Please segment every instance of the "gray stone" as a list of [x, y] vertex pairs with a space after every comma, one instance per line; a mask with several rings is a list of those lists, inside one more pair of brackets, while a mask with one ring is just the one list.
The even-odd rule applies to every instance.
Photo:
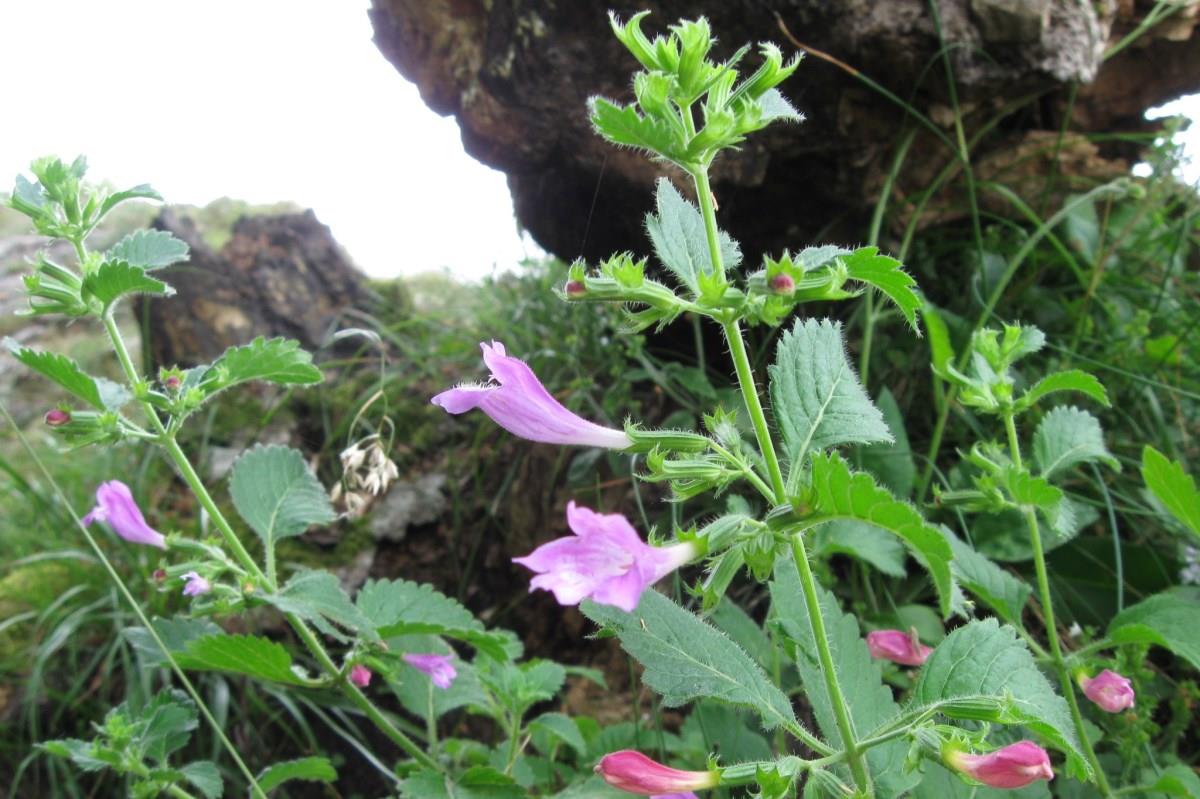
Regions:
[[448, 507], [442, 489], [446, 481], [446, 475], [441, 473], [428, 473], [412, 481], [402, 481], [394, 483], [385, 497], [373, 509], [370, 521], [371, 534], [378, 540], [401, 541], [410, 526], [428, 524], [438, 520]]

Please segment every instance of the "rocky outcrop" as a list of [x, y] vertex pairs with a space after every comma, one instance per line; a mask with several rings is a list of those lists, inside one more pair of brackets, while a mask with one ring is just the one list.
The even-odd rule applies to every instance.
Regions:
[[[716, 162], [713, 180], [723, 223], [750, 254], [806, 244], [812, 237], [859, 238], [892, 162], [900, 132], [913, 126], [919, 129], [894, 189], [899, 200], [920, 190], [952, 159], [954, 105], [962, 109], [967, 137], [996, 121], [972, 152], [973, 159], [1004, 165], [1063, 128], [1081, 132], [1141, 130], [1144, 109], [1200, 87], [1200, 38], [1194, 33], [1196, 4], [1189, 5], [1106, 62], [1104, 53], [1137, 26], [1153, 3], [1130, 0], [1086, 4], [1072, 0], [940, 0], [936, 19], [927, 0], [728, 0], [703, 3], [528, 0], [373, 0], [370, 14], [378, 47], [438, 113], [456, 116], [468, 153], [507, 174], [519, 220], [542, 246], [563, 257], [604, 257], [618, 250], [648, 251], [640, 226], [654, 179], [670, 169], [602, 142], [590, 129], [584, 104], [593, 94], [628, 100], [630, 72], [637, 66], [609, 32], [605, 12], [612, 6], [623, 18], [648, 7], [647, 31], [659, 31], [680, 17], [706, 14], [722, 40], [718, 58], [747, 41], [773, 40], [794, 51], [800, 43], [811, 50], [809, 61], [781, 88], [809, 118], [803, 125], [772, 129]], [[1125, 168], [1119, 160], [1135, 154], [1127, 145], [1107, 144], [1103, 150], [1075, 158], [1070, 168], [1095, 168], [1099, 178]], [[915, 124], [905, 109], [850, 75], [852, 69], [870, 77], [940, 127], [944, 140]], [[953, 182], [929, 210], [929, 219], [946, 220], [965, 208], [960, 185]], [[941, 53], [947, 53], [956, 95], [951, 96]], [[1082, 86], [1070, 103], [1072, 85]]]

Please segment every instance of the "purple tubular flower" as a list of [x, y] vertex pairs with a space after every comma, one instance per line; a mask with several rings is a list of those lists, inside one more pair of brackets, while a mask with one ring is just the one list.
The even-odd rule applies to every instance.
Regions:
[[1025, 740], [984, 755], [978, 755], [955, 751], [947, 753], [944, 760], [949, 767], [987, 786], [1006, 789], [1020, 788], [1042, 779], [1047, 780], [1053, 779], [1054, 775], [1047, 752], [1031, 741]]
[[1129, 679], [1113, 671], [1106, 669], [1094, 678], [1080, 677], [1079, 682], [1087, 698], [1107, 712], [1112, 713], [1118, 713], [1133, 707], [1135, 702], [1135, 695]]
[[867, 644], [872, 657], [878, 659], [887, 659], [903, 665], [914, 666], [921, 666], [932, 652], [932, 648], [919, 643], [913, 634], [898, 630], [877, 630], [867, 634]]
[[105, 521], [122, 538], [132, 543], [142, 544], [165, 549], [166, 545], [164, 536], [148, 526], [127, 485], [116, 479], [101, 484], [96, 491], [97, 505], [81, 520], [85, 526], [95, 521]]
[[695, 544], [688, 542], [666, 547], [653, 547], [645, 544], [626, 518], [619, 514], [600, 514], [571, 502], [567, 509], [568, 524], [574, 535], [557, 539], [539, 547], [527, 556], [512, 560], [538, 573], [531, 581], [531, 589], [550, 590], [561, 605], [575, 605], [589, 596], [594, 602], [615, 606], [629, 612], [635, 609], [643, 592], [658, 580], [697, 557], [699, 553]]
[[373, 674], [369, 668], [360, 664], [355, 664], [351, 669], [349, 676], [350, 681], [355, 685], [361, 688], [366, 688], [370, 684]]
[[717, 786], [720, 780], [720, 771], [685, 771], [666, 766], [634, 750], [622, 750], [604, 756], [594, 769], [608, 785], [630, 793], [662, 799], [697, 799], [691, 789], [705, 789]]
[[206, 579], [194, 571], [190, 571], [182, 575], [182, 579], [186, 582], [182, 593], [186, 596], [194, 597], [206, 594], [211, 591], [211, 583]]
[[574, 414], [552, 397], [529, 367], [521, 360], [507, 355], [503, 344], [494, 341], [489, 344], [481, 343], [484, 360], [495, 382], [487, 385], [464, 384], [436, 395], [431, 401], [451, 414], [460, 414], [478, 407], [502, 428], [520, 437], [545, 443], [590, 446], [613, 449], [626, 449], [633, 444], [623, 431], [597, 425]]
[[433, 685], [443, 690], [449, 688], [457, 676], [457, 671], [452, 664], [452, 656], [435, 654], [405, 654], [401, 656], [405, 662], [429, 676]]

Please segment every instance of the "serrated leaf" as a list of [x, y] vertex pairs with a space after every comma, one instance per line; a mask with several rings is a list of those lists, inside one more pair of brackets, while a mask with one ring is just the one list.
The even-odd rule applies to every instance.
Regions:
[[953, 572], [961, 585], [999, 615], [1004, 620], [1014, 624], [1020, 623], [1021, 615], [1032, 590], [1029, 585], [998, 566], [947, 530], [942, 529], [953, 550]]
[[[78, 364], [67, 356], [51, 352], [35, 350], [21, 345], [13, 339], [5, 337], [4, 343], [16, 359], [98, 410], [110, 409], [101, 393], [96, 379], [85, 373]], [[117, 401], [118, 397], [114, 396], [108, 401]]]
[[296, 780], [315, 782], [334, 783], [337, 779], [337, 772], [331, 762], [325, 757], [313, 756], [274, 764], [262, 770], [256, 778], [260, 787], [264, 792], [268, 792], [286, 782]]
[[1006, 477], [1008, 490], [1013, 501], [1023, 507], [1041, 509], [1047, 511], [1055, 511], [1064, 499], [1063, 491], [1051, 484], [1045, 477], [1036, 476], [1023, 469], [1019, 469], [1014, 466], [1008, 470]]
[[590, 119], [596, 132], [610, 142], [639, 149], [677, 161], [679, 157], [677, 137], [665, 124], [653, 118], [642, 116], [634, 104], [623, 106], [617, 105], [602, 97], [593, 97], [590, 101]]
[[1148, 446], [1143, 448], [1141, 473], [1146, 486], [1171, 514], [1195, 535], [1200, 536], [1200, 494], [1195, 481], [1183, 468], [1181, 464], [1171, 460], [1152, 447]]
[[582, 756], [587, 756], [587, 745], [575, 721], [565, 714], [556, 712], [549, 712], [538, 716], [526, 726], [532, 732], [540, 732], [553, 738], [565, 744]]
[[[890, 690], [883, 682], [880, 668], [870, 655], [855, 618], [842, 612], [834, 595], [818, 587], [818, 598], [837, 677], [855, 729], [864, 734], [900, 713]], [[818, 725], [828, 741], [839, 747], [841, 740], [832, 703], [819, 659], [810, 616], [795, 563], [790, 557], [779, 557], [771, 584], [772, 617], [794, 643], [796, 666]], [[903, 768], [908, 745], [901, 741], [894, 741], [869, 750], [867, 758], [880, 797], [898, 796], [917, 782], [915, 775], [904, 774]]]
[[145, 757], [157, 763], [162, 763], [172, 753], [184, 746], [198, 725], [198, 712], [194, 703], [184, 692], [176, 690], [164, 690], [154, 696], [140, 711], [140, 720], [143, 725], [137, 737], [137, 743]]
[[375, 625], [355, 606], [335, 575], [326, 571], [311, 570], [297, 573], [275, 594], [267, 595], [262, 598], [285, 613], [292, 613], [311, 623], [327, 635], [337, 638], [343, 638], [329, 623], [353, 632], [369, 637], [375, 637]]
[[185, 765], [179, 769], [186, 781], [198, 790], [207, 799], [220, 799], [224, 794], [224, 786], [221, 774], [215, 763], [208, 761], [196, 761]]
[[756, 101], [762, 110], [762, 119], [764, 123], [780, 119], [801, 123], [804, 119], [804, 115], [797, 111], [778, 89], [771, 88], [764, 92]]
[[[191, 641], [204, 637], [222, 634], [222, 630], [210, 620], [179, 617], [170, 619], [156, 618], [151, 621], [152, 626], [168, 651], [175, 654], [182, 653]], [[142, 627], [132, 627], [122, 630], [122, 634], [138, 654], [142, 665], [149, 668], [161, 666], [168, 662], [165, 655], [146, 629]]]
[[[656, 212], [646, 216], [646, 227], [660, 262], [676, 276], [680, 282], [695, 294], [700, 292], [700, 277], [715, 274], [703, 219], [698, 209], [680, 195], [668, 178], [660, 178], [656, 185]], [[719, 241], [724, 268], [731, 269], [740, 264], [742, 257], [737, 244], [725, 232], [719, 232]]]
[[698, 698], [707, 697], [754, 710], [761, 715], [766, 729], [795, 724], [795, 716], [790, 702], [746, 653], [725, 635], [655, 591], [648, 591], [643, 594], [636, 610], [632, 614], [611, 606], [585, 601], [581, 607], [585, 615], [597, 623], [614, 629], [620, 637], [622, 648], [645, 666], [643, 682], [661, 695], [667, 706], [679, 706]]
[[265, 547], [273, 548], [279, 539], [301, 535], [312, 525], [332, 522], [336, 516], [325, 489], [309, 469], [302, 454], [297, 450], [277, 445], [258, 445], [244, 453], [235, 461], [230, 478], [230, 493], [238, 513], [257, 532]]
[[867, 563], [886, 575], [901, 578], [907, 574], [904, 565], [906, 555], [904, 546], [895, 536], [870, 524], [848, 520], [839, 520], [823, 524], [814, 532], [812, 550], [816, 555], [846, 554]]
[[826, 265], [838, 257], [851, 254], [852, 250], [836, 245], [820, 245], [803, 248], [794, 258], [794, 262], [802, 267], [804, 271], [808, 272]]
[[1113, 618], [1108, 627], [1108, 638], [1117, 644], [1148, 643], [1163, 647], [1188, 661], [1195, 669], [1200, 669], [1200, 625], [1196, 624], [1200, 616], [1200, 588], [1189, 587], [1155, 595], [1126, 609]]
[[527, 799], [527, 792], [511, 778], [489, 766], [473, 766], [459, 776], [452, 778], [434, 771], [423, 771], [410, 776], [400, 784], [401, 799]]
[[927, 523], [913, 506], [893, 497], [866, 473], [854, 473], [836, 452], [813, 455], [811, 474], [813, 512], [803, 521], [808, 527], [836, 520], [853, 520], [870, 524], [898, 536], [905, 544], [911, 553], [928, 571], [937, 590], [942, 614], [947, 617], [952, 610], [953, 584], [951, 570], [952, 550], [942, 533]]
[[187, 243], [173, 236], [170, 232], [157, 230], [143, 229], [128, 234], [106, 252], [106, 259], [110, 261], [122, 261], [149, 271], [187, 260], [189, 254], [189, 247]]
[[915, 279], [905, 271], [901, 262], [894, 258], [880, 254], [876, 246], [861, 247], [843, 258], [849, 277], [872, 286], [884, 293], [899, 309], [912, 329], [919, 334], [920, 330], [917, 324], [917, 312], [921, 307], [921, 300], [913, 289], [916, 285]]
[[113, 193], [104, 200], [100, 208], [99, 215], [103, 216], [120, 203], [133, 199], [149, 199], [162, 201], [161, 195], [148, 184], [140, 184], [130, 189]]
[[736, 603], [724, 597], [708, 616], [709, 622], [727, 635], [756, 661], [765, 668], [770, 664], [776, 651], [769, 638], [757, 622], [753, 619]]
[[884, 485], [897, 497], [906, 498], [911, 495], [916, 475], [916, 471], [911, 447], [906, 430], [903, 415], [891, 391], [884, 387], [876, 401], [876, 405], [883, 415], [884, 420], [895, 440], [889, 444], [884, 443], [861, 447], [856, 451], [863, 467], [877, 476]]
[[1019, 400], [1020, 407], [1029, 407], [1047, 395], [1058, 392], [1076, 392], [1084, 394], [1106, 407], [1111, 405], [1104, 386], [1092, 374], [1074, 369], [1047, 375], [1029, 388]]
[[456, 601], [438, 592], [429, 585], [398, 579], [394, 580], [370, 580], [362, 588], [355, 599], [358, 610], [374, 627], [380, 637], [385, 638], [404, 635], [429, 634], [464, 640], [497, 660], [506, 660], [503, 637], [488, 633], [472, 613]]
[[35, 747], [53, 756], [70, 759], [75, 766], [86, 772], [93, 772], [116, 766], [121, 760], [120, 756], [111, 750], [99, 746], [90, 741], [75, 739], [60, 739], [37, 743]]
[[264, 638], [247, 635], [216, 634], [191, 640], [182, 653], [174, 653], [174, 657], [181, 667], [188, 670], [215, 671], [248, 676], [258, 679], [298, 686], [306, 685], [305, 681], [292, 669], [292, 657], [283, 646]]
[[312, 354], [300, 348], [298, 341], [281, 338], [266, 339], [260, 336], [248, 344], [230, 348], [212, 364], [204, 374], [204, 380], [218, 375], [222, 378], [216, 389], [224, 389], [244, 382], [259, 380], [284, 385], [309, 385], [322, 382], [323, 376], [319, 368], [312, 364]]
[[1089, 413], [1071, 406], [1055, 407], [1044, 416], [1035, 433], [1033, 440], [1033, 453], [1042, 475], [1049, 477], [1066, 470], [1077, 464], [1100, 460], [1119, 472], [1121, 466], [1106, 448], [1099, 421]]
[[880, 412], [870, 401], [847, 358], [840, 323], [810, 319], [797, 321], [792, 330], [785, 332], [777, 348], [775, 363], [769, 368], [771, 393], [775, 419], [783, 434], [784, 443], [792, 461], [792, 469], [795, 473], [809, 453], [842, 444], [889, 442], [894, 440]]
[[1078, 776], [1087, 775], [1088, 768], [1080, 751], [1067, 703], [1056, 693], [1038, 667], [1031, 654], [1010, 626], [1001, 627], [996, 619], [973, 621], [953, 631], [934, 651], [922, 666], [917, 684], [912, 691], [912, 706], [930, 705], [944, 700], [977, 696], [1006, 697], [1010, 723], [1023, 723], [1067, 755], [1071, 772]]
[[85, 297], [89, 294], [99, 300], [106, 309], [123, 296], [134, 294], [148, 294], [158, 296], [171, 296], [176, 292], [164, 282], [147, 276], [143, 268], [123, 261], [111, 261], [105, 260], [97, 270], [83, 279], [83, 293]]

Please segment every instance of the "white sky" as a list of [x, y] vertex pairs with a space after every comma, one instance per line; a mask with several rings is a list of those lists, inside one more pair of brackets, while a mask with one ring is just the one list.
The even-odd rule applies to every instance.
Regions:
[[[5, 118], [0, 126], [0, 191], [38, 155], [88, 156], [91, 178], [123, 187], [149, 181], [170, 202], [202, 205], [225, 195], [259, 204], [287, 200], [313, 209], [363, 269], [380, 277], [445, 267], [471, 278], [514, 265], [523, 255], [539, 252], [529, 239], [519, 237], [504, 177], [464, 154], [455, 121], [435, 115], [375, 47], [363, 0], [0, 0], [0, 66], [3, 70]], [[1200, 124], [1185, 133], [1192, 154], [1200, 152]], [[1178, 107], [1196, 116], [1200, 95]], [[1200, 162], [1185, 169], [1189, 181], [1200, 179]]]

